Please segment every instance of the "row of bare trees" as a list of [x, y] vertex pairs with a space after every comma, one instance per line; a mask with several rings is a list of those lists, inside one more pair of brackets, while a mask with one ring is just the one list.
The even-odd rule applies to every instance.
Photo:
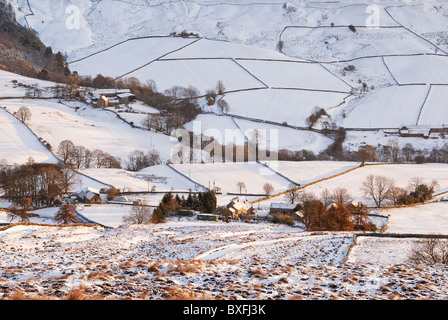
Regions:
[[[393, 179], [385, 176], [377, 175], [368, 175], [361, 184], [360, 189], [367, 200], [371, 200], [378, 208], [387, 204], [398, 205], [406, 205], [423, 202], [430, 200], [438, 186], [438, 182], [434, 180], [427, 184], [422, 177], [414, 177], [410, 179], [407, 187], [398, 187]], [[346, 188], [338, 188], [331, 192], [326, 189], [322, 193], [321, 200], [323, 205], [328, 207], [331, 203], [335, 203], [341, 206], [346, 206], [351, 202], [352, 197]], [[290, 203], [309, 203], [317, 198], [314, 195], [294, 187], [294, 185], [290, 185], [289, 190], [285, 195], [285, 199]]]
[[159, 152], [155, 149], [152, 149], [145, 154], [142, 150], [134, 150], [128, 155], [128, 159], [126, 163], [126, 169], [130, 171], [139, 171], [147, 167], [159, 165], [162, 163]]
[[148, 114], [147, 114], [142, 121], [141, 125], [145, 130], [157, 132], [166, 134], [170, 135], [173, 130], [182, 127], [185, 122], [183, 118], [179, 116], [173, 115]]
[[108, 153], [98, 149], [91, 151], [83, 146], [76, 145], [70, 140], [63, 140], [59, 145], [56, 154], [63, 163], [65, 165], [70, 166], [77, 169], [100, 168], [121, 168], [121, 160], [118, 158], [113, 156]]
[[384, 145], [375, 146], [371, 145], [362, 145], [356, 150], [349, 150], [343, 146], [345, 135], [343, 128], [339, 128], [337, 131], [333, 131], [334, 141], [328, 148], [318, 153], [306, 149], [294, 151], [283, 149], [279, 151], [279, 160], [290, 161], [303, 161], [328, 160], [371, 162], [400, 163], [423, 163], [427, 162], [436, 163], [448, 163], [448, 143], [439, 147], [435, 146], [430, 149], [419, 149], [414, 147], [411, 143], [407, 143], [401, 146], [396, 138], [390, 139], [388, 143]]
[[435, 180], [431, 181], [429, 184], [425, 183], [423, 178], [417, 177], [410, 179], [408, 186], [405, 188], [397, 187], [394, 180], [385, 176], [368, 175], [361, 185], [361, 189], [365, 196], [373, 201], [377, 207], [381, 207], [388, 203], [396, 205], [407, 205], [415, 203], [424, 202], [430, 199], [435, 191], [438, 187], [438, 182]]
[[71, 188], [79, 182], [75, 173], [68, 167], [62, 165], [39, 163], [28, 163], [23, 165], [11, 167], [3, 171], [1, 177], [1, 182], [5, 191], [5, 197], [11, 201], [20, 204], [24, 203], [25, 199], [29, 199], [35, 206], [50, 206], [54, 204], [55, 200], [70, 191]]
[[[65, 166], [68, 166], [77, 169], [102, 168], [122, 168], [121, 159], [113, 156], [108, 153], [98, 149], [91, 151], [83, 146], [76, 145], [70, 140], [64, 140], [59, 145], [56, 154]], [[138, 171], [146, 167], [158, 165], [162, 163], [159, 152], [155, 149], [152, 149], [145, 154], [142, 150], [135, 150], [129, 153], [126, 163], [126, 169], [132, 171]]]

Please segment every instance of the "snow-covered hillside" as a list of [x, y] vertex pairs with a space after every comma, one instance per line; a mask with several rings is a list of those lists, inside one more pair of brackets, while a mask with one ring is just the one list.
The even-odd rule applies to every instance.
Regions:
[[42, 144], [36, 136], [21, 122], [11, 114], [0, 108], [0, 136], [2, 137], [0, 141], [0, 159], [6, 160], [10, 165], [15, 163], [20, 164], [26, 163], [29, 157], [32, 157], [36, 162], [53, 163], [57, 163], [58, 161], [54, 155], [46, 148]]
[[[81, 0], [73, 1], [40, 1], [10, 0], [21, 23], [36, 29], [45, 43], [68, 54], [71, 69], [81, 74], [136, 77], [142, 81], [153, 80], [161, 92], [175, 85], [194, 86], [202, 93], [213, 88], [218, 80], [224, 81], [227, 92], [226, 99], [230, 101], [231, 114], [303, 126], [304, 120], [316, 106], [326, 109], [340, 126], [366, 128], [396, 128], [401, 125], [441, 124], [440, 117], [427, 115], [438, 114], [448, 87], [445, 75], [447, 55], [446, 30], [448, 11], [443, 1], [377, 1], [353, 0], [341, 2], [271, 1], [163, 1], [137, 1], [117, 2]], [[433, 94], [422, 112], [428, 93], [424, 88], [415, 90], [414, 97], [406, 94], [418, 85], [437, 85], [437, 95]], [[299, 109], [292, 115], [284, 113], [272, 114], [273, 104], [280, 108]], [[383, 112], [371, 112], [383, 108], [389, 109], [393, 103], [392, 109], [400, 116], [382, 117]], [[184, 37], [169, 37], [179, 35], [185, 30]], [[288, 89], [280, 93], [274, 89]], [[402, 90], [398, 86], [410, 86]]]
[[[408, 259], [420, 236], [448, 235], [447, 215], [448, 167], [445, 163], [362, 164], [356, 161], [274, 161], [219, 163], [218, 157], [199, 157], [198, 150], [175, 149], [179, 143], [168, 135], [143, 129], [143, 121], [149, 115], [165, 115], [165, 111], [138, 101], [116, 108], [96, 108], [84, 102], [54, 97], [51, 88], [57, 84], [0, 71], [0, 165], [24, 164], [32, 158], [35, 162], [60, 163], [54, 153], [64, 139], [91, 150], [100, 150], [120, 159], [123, 169], [79, 168], [78, 182], [70, 189], [115, 187], [126, 192], [127, 201], [77, 205], [77, 213], [94, 224], [68, 227], [59, 225], [53, 220], [59, 208], [36, 209], [30, 224], [11, 224], [7, 211], [12, 202], [0, 198], [0, 300], [24, 295], [30, 298], [65, 298], [75, 289], [92, 298], [119, 299], [439, 299], [448, 299], [446, 266], [435, 264], [416, 265]], [[196, 87], [203, 112], [183, 128], [215, 139], [226, 147], [228, 138], [242, 143], [253, 138], [253, 130], [261, 130], [259, 147], [276, 145], [290, 156], [303, 151], [316, 156], [336, 140], [328, 129], [347, 128], [342, 146], [350, 153], [369, 143], [383, 152], [407, 145], [423, 152], [437, 146], [440, 158], [446, 151], [446, 132], [425, 138], [399, 136], [401, 126], [436, 125], [443, 130], [448, 123], [448, 8], [445, 1], [359, 0], [338, 1], [268, 0], [147, 0], [7, 0], [15, 9], [19, 23], [34, 28], [47, 46], [67, 54], [70, 70], [93, 77], [99, 74], [116, 78], [137, 77], [143, 84], [150, 80], [161, 94], [174, 86]], [[381, 234], [366, 232], [309, 232], [301, 221], [290, 227], [268, 220], [270, 204], [290, 202], [284, 193], [296, 186], [317, 196], [345, 187], [353, 200], [372, 206], [369, 217]], [[218, 189], [217, 206], [227, 206], [234, 197], [253, 202], [254, 221], [199, 221], [196, 216], [169, 216], [162, 224], [128, 225], [122, 219], [130, 214], [137, 200], [154, 209], [167, 191], [186, 197], [191, 191]], [[368, 175], [383, 176], [393, 179], [397, 187], [405, 188], [414, 176], [428, 183], [437, 179], [436, 197], [425, 204], [380, 210], [360, 188]], [[146, 152], [157, 149], [162, 163], [134, 172], [125, 168], [129, 155], [136, 150]], [[215, 89], [220, 81], [225, 87], [215, 101], [205, 99], [205, 93]], [[25, 124], [13, 115], [23, 106], [32, 112]], [[197, 163], [170, 163], [174, 154], [193, 157]], [[326, 111], [317, 122], [311, 123], [310, 114]], [[27, 86], [43, 89], [35, 98]], [[268, 183], [274, 188], [267, 193], [263, 187]]]
[[27, 106], [30, 110], [32, 115], [28, 125], [35, 134], [49, 142], [55, 151], [63, 140], [70, 140], [76, 145], [81, 145], [91, 150], [99, 149], [123, 160], [127, 159], [129, 153], [135, 150], [146, 150], [157, 149], [164, 160], [170, 159], [171, 150], [175, 144], [168, 136], [131, 127], [116, 117], [114, 113], [99, 109], [95, 109], [84, 104], [78, 104], [60, 103], [56, 100], [35, 100], [17, 99], [1, 101], [1, 105], [13, 114], [22, 106]]

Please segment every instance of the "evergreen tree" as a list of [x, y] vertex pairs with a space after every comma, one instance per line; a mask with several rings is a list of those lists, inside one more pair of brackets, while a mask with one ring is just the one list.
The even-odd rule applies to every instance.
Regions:
[[201, 202], [201, 206], [204, 211], [204, 212], [213, 213], [216, 209], [217, 205], [217, 201], [215, 192], [210, 190], [207, 191], [199, 194], [200, 196]]
[[55, 219], [56, 222], [64, 224], [75, 223], [79, 222], [78, 221], [74, 207], [70, 204], [68, 203], [64, 203], [60, 208], [57, 213], [54, 219]]
[[159, 206], [154, 210], [152, 215], [151, 218], [151, 223], [158, 224], [156, 223], [160, 223], [164, 221], [164, 213], [165, 215], [164, 209], [162, 205], [163, 204], [159, 204]]
[[171, 190], [170, 192], [165, 193], [165, 194], [161, 201], [163, 205], [164, 204], [169, 204], [171, 200], [173, 197]]

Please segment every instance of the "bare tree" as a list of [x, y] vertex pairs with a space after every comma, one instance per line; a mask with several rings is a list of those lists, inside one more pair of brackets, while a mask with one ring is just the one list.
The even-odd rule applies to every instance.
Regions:
[[38, 84], [34, 84], [34, 85], [27, 87], [25, 94], [26, 97], [40, 98], [42, 94], [42, 90], [39, 86]]
[[145, 129], [149, 131], [150, 131], [153, 126], [152, 125], [152, 116], [151, 114], [147, 114], [145, 118], [143, 120], [141, 124], [143, 127]]
[[28, 107], [22, 106], [21, 106], [16, 113], [16, 117], [23, 123], [25, 123], [29, 121], [31, 117], [31, 112]]
[[239, 193], [242, 194], [242, 190], [246, 190], [247, 191], [245, 183], [240, 181], [240, 182], [237, 183], [237, 186], [239, 190]]
[[84, 167], [87, 169], [91, 168], [92, 164], [93, 156], [93, 152], [86, 148], [84, 151], [84, 157], [83, 161], [84, 163]]
[[335, 203], [345, 205], [351, 201], [352, 197], [346, 188], [344, 188], [338, 187], [340, 188], [336, 188], [331, 194], [331, 200]]
[[80, 175], [79, 177], [76, 172], [69, 167], [65, 166], [61, 166], [61, 174], [59, 183], [62, 193], [67, 194], [74, 186], [79, 185], [80, 185], [81, 181]]
[[222, 80], [220, 80], [217, 82], [216, 89], [217, 93], [220, 95], [222, 95], [225, 91], [226, 89], [224, 84]]
[[84, 166], [84, 162], [86, 153], [86, 148], [82, 146], [75, 146], [72, 151], [72, 153], [73, 165], [74, 165], [76, 169], [80, 169]]
[[133, 171], [139, 171], [144, 168], [148, 167], [148, 160], [146, 156], [143, 151], [139, 150], [134, 150], [128, 155], [127, 168], [128, 170]]
[[147, 224], [151, 223], [151, 219], [152, 215], [150, 207], [141, 205], [136, 205], [138, 206], [133, 206], [128, 216], [123, 217], [123, 221], [124, 223], [135, 224]]
[[292, 204], [293, 204], [299, 200], [300, 196], [300, 191], [295, 184], [291, 183], [288, 186], [288, 190], [285, 195], [285, 199]]
[[410, 190], [408, 191], [413, 191], [420, 185], [424, 183], [424, 179], [421, 177], [414, 177], [410, 179], [408, 189]]
[[263, 185], [263, 190], [266, 195], [267, 196], [268, 196], [273, 192], [274, 188], [271, 183], [270, 185], [270, 183], [268, 183], [268, 182]]
[[147, 155], [147, 161], [149, 166], [154, 166], [159, 165], [162, 163], [160, 158], [160, 154], [157, 150], [153, 149], [149, 151]]
[[394, 163], [398, 163], [400, 158], [400, 148], [399, 143], [397, 138], [393, 138], [395, 139], [390, 139], [388, 145], [390, 147], [390, 151], [391, 161]]
[[326, 187], [321, 193], [321, 200], [326, 208], [327, 206], [328, 208], [328, 204], [329, 206], [333, 200], [332, 194]]
[[95, 149], [91, 154], [92, 160], [95, 162], [96, 168], [120, 168], [121, 166], [121, 162], [119, 158], [114, 157], [108, 153], [101, 150]]
[[375, 147], [371, 145], [364, 145], [359, 147], [358, 151], [354, 152], [355, 157], [359, 160], [358, 161], [363, 163], [366, 162], [373, 162], [378, 161], [377, 151]]
[[63, 140], [59, 145], [56, 154], [62, 161], [64, 165], [69, 164], [71, 163], [75, 147], [74, 143], [70, 140]]
[[369, 175], [361, 185], [361, 189], [366, 197], [372, 198], [375, 203], [376, 207], [381, 207], [385, 200], [389, 199], [392, 191], [395, 185], [393, 180], [384, 176], [379, 176]]
[[32, 206], [33, 204], [31, 198], [26, 198], [22, 201], [22, 205], [18, 205], [17, 203], [13, 203], [8, 209], [7, 215], [10, 219], [11, 222], [14, 218], [19, 218], [21, 222], [25, 222], [25, 223], [29, 222], [29, 219], [32, 215], [28, 212], [33, 210]]
[[188, 88], [184, 88], [183, 96], [186, 98], [191, 99], [195, 98], [199, 96], [200, 96], [200, 91], [196, 88], [193, 86], [189, 86]]
[[439, 263], [444, 264], [448, 264], [448, 243], [446, 239], [430, 238], [423, 240], [419, 241], [411, 250], [410, 254], [409, 259], [412, 263], [421, 264], [434, 264]]

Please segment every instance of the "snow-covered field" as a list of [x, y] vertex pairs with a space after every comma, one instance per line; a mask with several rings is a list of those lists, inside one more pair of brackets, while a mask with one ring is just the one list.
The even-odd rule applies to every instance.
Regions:
[[270, 87], [278, 88], [299, 89], [322, 90], [337, 91], [345, 93], [350, 93], [351, 87], [330, 73], [320, 65], [318, 64], [295, 62], [275, 61], [241, 60], [237, 62]]
[[359, 163], [353, 162], [343, 162], [321, 161], [303, 161], [299, 162], [279, 161], [274, 166], [276, 171], [292, 180], [298, 184], [305, 185], [315, 181], [331, 177], [355, 168], [359, 166]]
[[418, 123], [420, 125], [442, 125], [448, 122], [444, 111], [446, 107], [446, 102], [448, 98], [448, 86], [444, 85], [439, 86], [437, 85], [433, 85], [430, 90], [425, 103], [422, 108]]
[[448, 84], [448, 77], [444, 71], [448, 68], [448, 56], [432, 55], [417, 55], [415, 56], [385, 57], [384, 60], [392, 74], [399, 84]]
[[362, 167], [343, 175], [311, 185], [304, 190], [314, 193], [316, 196], [320, 196], [325, 189], [331, 191], [341, 187], [347, 189], [355, 200], [360, 201], [370, 206], [373, 200], [364, 197], [361, 187], [367, 176], [371, 175], [378, 176], [384, 176], [394, 180], [397, 187], [406, 188], [409, 184], [410, 180], [415, 177], [421, 177], [428, 185], [434, 179], [440, 184], [435, 193], [439, 193], [448, 191], [448, 166], [445, 164], [408, 164], [390, 165], [387, 164], [383, 165], [375, 165]]
[[[47, 81], [44, 81], [37, 79], [30, 78], [19, 75], [13, 73], [0, 70], [0, 97], [6, 97], [10, 98], [17, 97], [25, 97], [27, 89], [23, 86], [19, 86], [18, 84], [21, 83], [28, 86], [35, 86], [43, 90], [42, 93], [42, 97], [52, 96], [50, 91], [44, 90], [55, 86], [55, 83]], [[11, 81], [17, 81], [16, 84]]]
[[141, 150], [145, 153], [154, 148], [159, 151], [163, 159], [170, 159], [171, 148], [176, 144], [170, 141], [170, 137], [162, 134], [132, 128], [124, 122], [118, 119], [114, 113], [80, 104], [71, 106], [59, 103], [55, 100], [6, 100], [2, 101], [2, 106], [12, 113], [16, 111], [22, 106], [28, 107], [33, 115], [27, 124], [35, 134], [49, 142], [55, 151], [63, 140], [71, 140], [74, 144], [83, 146], [92, 151], [98, 149], [126, 160], [129, 153], [135, 150]]
[[[394, 86], [381, 89], [363, 99], [353, 111], [347, 114], [345, 119], [342, 122], [343, 127], [350, 128], [400, 128], [402, 124], [411, 125], [416, 125], [418, 120], [419, 115], [422, 108], [429, 89], [430, 88], [422, 84], [418, 86]], [[383, 116], [387, 113], [387, 117]]]
[[369, 238], [358, 238], [358, 244], [351, 251], [348, 262], [343, 262], [348, 247], [353, 241], [350, 233], [329, 233], [315, 234], [303, 232], [299, 229], [262, 223], [258, 224], [198, 222], [192, 221], [171, 221], [164, 224], [149, 226], [126, 226], [116, 229], [108, 229], [85, 227], [70, 227], [60, 228], [37, 226], [16, 226], [0, 232], [0, 240], [4, 249], [0, 252], [3, 266], [1, 274], [2, 297], [20, 291], [31, 297], [65, 298], [72, 290], [80, 288], [86, 296], [96, 299], [179, 299], [184, 296], [196, 299], [246, 299], [257, 300], [274, 299], [278, 300], [293, 299], [446, 299], [446, 269], [436, 265], [414, 266], [407, 263], [406, 250], [412, 247], [412, 241]]
[[259, 133], [259, 144], [262, 146], [271, 146], [271, 150], [275, 151], [273, 143], [277, 146], [279, 150], [284, 149], [293, 151], [306, 149], [316, 153], [318, 153], [323, 150], [332, 143], [331, 139], [324, 135], [316, 132], [304, 130], [298, 130], [279, 125], [275, 125], [263, 122], [253, 121], [235, 118], [235, 122], [242, 131], [246, 134], [248, 138], [253, 140], [253, 133], [256, 129]]
[[93, 168], [80, 171], [88, 176], [92, 177], [107, 184], [112, 185], [118, 189], [125, 191], [140, 192], [145, 192], [153, 190], [154, 187], [156, 191], [167, 192], [171, 190], [176, 191], [188, 191], [189, 189], [194, 190], [196, 184], [179, 174], [167, 165], [161, 165], [157, 166], [149, 167], [137, 172], [132, 172], [120, 169], [97, 169]]
[[390, 223], [387, 229], [387, 233], [400, 233], [423, 234], [445, 234], [448, 227], [448, 214], [447, 216], [448, 203], [443, 201], [433, 203], [424, 205], [419, 205], [408, 208], [397, 208], [384, 210], [384, 214], [390, 215]]
[[269, 168], [259, 163], [208, 163], [206, 164], [177, 164], [172, 166], [174, 169], [197, 182], [198, 184], [207, 188], [219, 187], [223, 193], [239, 193], [238, 182], [244, 182], [247, 188], [242, 193], [253, 194], [265, 194], [263, 187], [265, 183], [270, 183], [273, 187], [272, 194], [287, 190], [290, 181], [282, 177]]
[[161, 60], [178, 59], [188, 59], [211, 58], [223, 58], [240, 60], [241, 59], [264, 59], [296, 61], [304, 61], [280, 53], [276, 51], [262, 48], [256, 46], [239, 44], [226, 41], [215, 41], [208, 39], [200, 39], [190, 45], [167, 55], [161, 58]]
[[448, 48], [443, 31], [441, 34], [439, 30], [447, 30], [447, 6], [434, 4], [435, 5], [424, 5], [427, 3], [417, 3], [407, 6], [400, 6], [396, 7], [392, 6], [387, 9], [392, 16], [404, 26], [415, 32], [417, 34], [432, 42], [440, 48], [439, 52], [442, 50], [446, 52]]
[[146, 38], [130, 40], [93, 55], [77, 61], [70, 64], [70, 68], [80, 74], [94, 77], [99, 74], [107, 75], [115, 78], [122, 76], [151, 62], [171, 51], [177, 50], [193, 42], [193, 40], [178, 38], [161, 37], [163, 38]]
[[21, 164], [26, 163], [29, 157], [32, 157], [36, 162], [57, 163], [57, 159], [48, 149], [44, 147], [38, 139], [25, 125], [12, 115], [0, 107], [0, 136], [2, 137], [0, 141], [0, 159], [6, 160], [7, 164], [11, 165], [15, 163]]
[[239, 66], [234, 60], [228, 59], [204, 60], [199, 59], [195, 60], [175, 60], [171, 61], [163, 60], [159, 60], [126, 76], [131, 77], [135, 77], [144, 83], [150, 80], [154, 81], [159, 91], [162, 92], [175, 86], [186, 87], [192, 86], [198, 89], [203, 96], [207, 91], [215, 89], [218, 81], [222, 81], [228, 91], [245, 89], [264, 88], [265, 85]]
[[313, 109], [317, 107], [327, 110], [338, 105], [343, 103], [348, 94], [342, 93], [299, 90], [269, 89], [244, 91], [226, 94], [224, 99], [229, 105], [229, 114], [256, 119], [263, 120], [272, 121], [280, 124], [284, 122], [293, 126], [306, 127], [305, 119], [313, 113]]
[[369, 28], [364, 26], [356, 27], [356, 32], [352, 32], [347, 26], [331, 28], [287, 28], [283, 34], [284, 50], [285, 54], [295, 57], [316, 61], [328, 62], [332, 61], [347, 60], [370, 56], [397, 55], [416, 53], [434, 53], [435, 47], [403, 28]]

